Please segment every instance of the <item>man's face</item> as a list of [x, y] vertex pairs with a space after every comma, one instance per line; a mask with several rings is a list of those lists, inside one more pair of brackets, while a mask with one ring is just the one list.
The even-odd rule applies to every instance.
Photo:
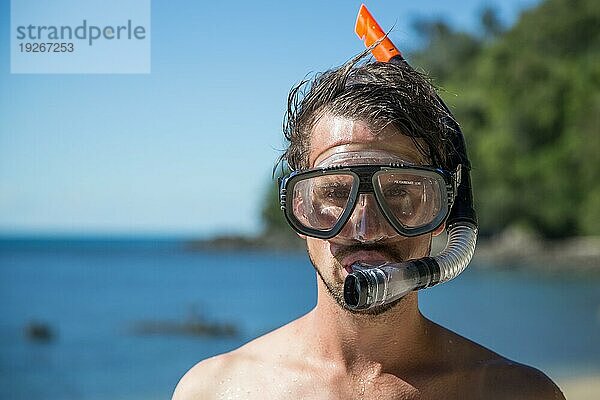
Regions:
[[[347, 225], [359, 220], [364, 224], [360, 238], [345, 234], [351, 227], [345, 226], [338, 236], [326, 240], [307, 237], [307, 246], [310, 259], [330, 293], [341, 306], [347, 309], [343, 297], [343, 285], [345, 277], [351, 272], [351, 265], [357, 261], [375, 265], [386, 261], [397, 262], [429, 256], [431, 240], [431, 233], [409, 238], [397, 235], [380, 211], [372, 194], [366, 194], [360, 201], [361, 205], [356, 207]], [[411, 139], [390, 127], [378, 132], [372, 131], [366, 123], [326, 114], [315, 125], [310, 140], [309, 167], [312, 168], [331, 155], [342, 152], [369, 150], [381, 150], [399, 157], [406, 162], [414, 164], [428, 164]], [[371, 313], [381, 313], [390, 307], [372, 309]]]

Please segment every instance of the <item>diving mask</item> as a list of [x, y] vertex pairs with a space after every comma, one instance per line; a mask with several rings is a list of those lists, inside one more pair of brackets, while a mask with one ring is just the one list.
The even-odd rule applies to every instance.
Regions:
[[[459, 174], [432, 167], [412, 164], [393, 154], [380, 150], [352, 151], [333, 154], [322, 161], [313, 169], [293, 172], [280, 181], [281, 205], [290, 224], [299, 234], [325, 239], [341, 236], [363, 242], [387, 239], [400, 235], [410, 237], [434, 231], [444, 222], [453, 204], [456, 188], [460, 178]], [[374, 212], [376, 208], [389, 224], [374, 222], [381, 219], [374, 215], [368, 216]]]

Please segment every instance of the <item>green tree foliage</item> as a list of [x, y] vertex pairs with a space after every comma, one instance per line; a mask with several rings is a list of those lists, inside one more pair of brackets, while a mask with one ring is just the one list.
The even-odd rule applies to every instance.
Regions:
[[[409, 56], [410, 63], [428, 73], [441, 90], [441, 95], [454, 112], [465, 133], [473, 166], [474, 190], [482, 233], [489, 235], [497, 233], [510, 226], [518, 226], [535, 231], [547, 237], [600, 234], [600, 2], [596, 0], [548, 0], [522, 14], [516, 24], [508, 29], [502, 26], [493, 10], [485, 9], [481, 16], [481, 34], [466, 33], [452, 28], [443, 21], [417, 21], [414, 26], [424, 39], [424, 46]], [[284, 229], [274, 189], [263, 215], [267, 229]]]
[[290, 247], [299, 247], [299, 238], [293, 230], [289, 227], [280, 207], [280, 203], [278, 185], [278, 178], [288, 173], [290, 170], [284, 167], [278, 170], [277, 177], [270, 182], [264, 194], [263, 207], [261, 213], [263, 228], [262, 237], [266, 239], [271, 243], [275, 243], [279, 246]]
[[[442, 95], [454, 111], [465, 132], [472, 161], [476, 202], [483, 234], [493, 234], [511, 225], [521, 226], [551, 238], [583, 234], [600, 234], [600, 74], [600, 2], [592, 0], [548, 0], [523, 14], [511, 29], [504, 31], [490, 9], [482, 14], [482, 36], [470, 35], [470, 40], [456, 40], [466, 34], [454, 31], [447, 26], [426, 37], [426, 46], [412, 56], [413, 63], [430, 72], [437, 85], [443, 88]], [[439, 48], [443, 48], [444, 63], [430, 63], [435, 58]]]
[[265, 231], [269, 234], [284, 234], [284, 232], [291, 231], [286, 221], [280, 208], [278, 187], [275, 178], [274, 182], [270, 182], [266, 192], [265, 193], [263, 203], [264, 204], [261, 215]]

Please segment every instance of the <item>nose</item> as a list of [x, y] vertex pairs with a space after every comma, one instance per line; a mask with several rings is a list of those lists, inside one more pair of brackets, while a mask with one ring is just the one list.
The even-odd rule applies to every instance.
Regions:
[[341, 240], [370, 244], [390, 239], [399, 236], [399, 235], [389, 223], [382, 213], [372, 193], [364, 194], [360, 194], [352, 214], [342, 230], [337, 236]]

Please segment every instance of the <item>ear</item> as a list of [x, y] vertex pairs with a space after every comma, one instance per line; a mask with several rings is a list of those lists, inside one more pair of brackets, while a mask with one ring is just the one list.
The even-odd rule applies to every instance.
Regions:
[[445, 230], [446, 226], [445, 221], [442, 225], [432, 232], [433, 237], [434, 236], [438, 236], [439, 235]]

